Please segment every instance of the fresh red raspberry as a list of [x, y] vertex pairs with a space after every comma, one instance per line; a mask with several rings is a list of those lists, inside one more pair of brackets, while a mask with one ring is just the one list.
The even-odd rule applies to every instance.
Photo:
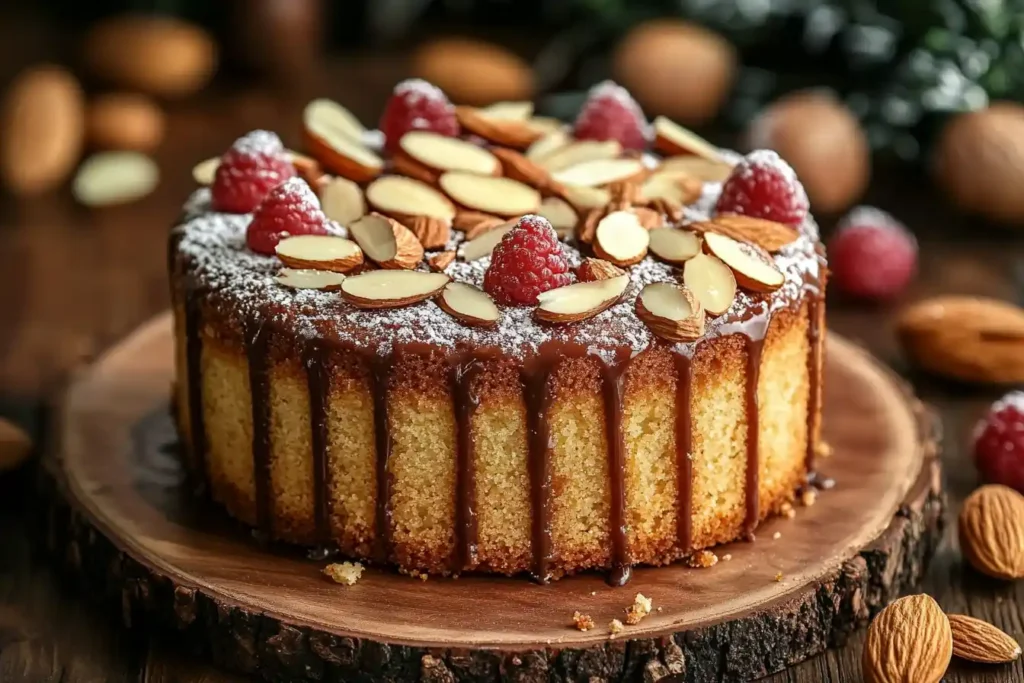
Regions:
[[255, 130], [236, 140], [228, 151], [221, 158], [212, 187], [212, 205], [215, 210], [230, 213], [247, 213], [253, 211], [272, 189], [286, 180], [296, 175], [296, 170], [286, 153], [279, 137], [274, 133], [262, 130]]
[[569, 266], [556, 233], [547, 219], [534, 215], [526, 215], [521, 218], [513, 229], [506, 234], [492, 252], [491, 263], [485, 274], [484, 289], [497, 303], [512, 306], [536, 305], [540, 293], [570, 284]]
[[1001, 484], [1012, 488], [1024, 494], [1024, 391], [1012, 391], [992, 405], [986, 417], [981, 420], [975, 430], [974, 456], [975, 462], [984, 479], [991, 483]]
[[716, 213], [736, 213], [775, 221], [795, 226], [800, 225], [807, 215], [809, 207], [807, 195], [792, 168], [772, 150], [756, 150], [745, 157], [738, 163], [724, 183], [716, 205]]
[[884, 300], [895, 297], [905, 289], [915, 274], [917, 266], [917, 244], [915, 238], [898, 220], [882, 210], [866, 206], [856, 208], [843, 219], [828, 244], [830, 282], [847, 295], [863, 299]]
[[286, 237], [301, 235], [328, 234], [327, 227], [329, 220], [320, 208], [317, 197], [302, 179], [295, 177], [284, 182], [272, 190], [254, 212], [246, 232], [246, 243], [251, 250], [262, 254], [273, 255], [277, 244]]
[[406, 133], [412, 130], [426, 130], [452, 137], [459, 135], [459, 128], [454, 108], [443, 91], [429, 82], [419, 79], [408, 79], [396, 85], [383, 113], [379, 126], [385, 138], [384, 147], [386, 152], [393, 153], [397, 151], [400, 138]]
[[606, 80], [591, 88], [574, 124], [574, 136], [578, 139], [603, 140], [618, 140], [624, 149], [641, 150], [647, 146], [648, 128], [646, 119], [639, 105], [632, 97], [626, 89], [610, 80]]

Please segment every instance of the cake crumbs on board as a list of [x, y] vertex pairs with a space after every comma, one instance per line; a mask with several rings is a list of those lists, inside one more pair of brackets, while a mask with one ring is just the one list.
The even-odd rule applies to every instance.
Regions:
[[361, 563], [355, 562], [332, 563], [327, 565], [323, 570], [323, 574], [336, 583], [348, 586], [354, 585], [360, 578], [364, 571], [364, 567]]

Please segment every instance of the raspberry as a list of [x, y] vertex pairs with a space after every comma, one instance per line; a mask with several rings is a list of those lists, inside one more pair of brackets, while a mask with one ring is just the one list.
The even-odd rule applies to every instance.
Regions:
[[328, 234], [327, 225], [329, 220], [321, 210], [318, 199], [306, 183], [298, 177], [288, 180], [272, 190], [254, 212], [246, 233], [246, 243], [251, 250], [262, 254], [273, 255], [277, 244], [284, 238], [297, 235]]
[[262, 130], [255, 130], [236, 140], [228, 151], [221, 158], [212, 187], [212, 205], [215, 210], [230, 213], [247, 213], [253, 211], [273, 188], [296, 175], [296, 170], [286, 154], [280, 139], [276, 134]]
[[1004, 485], [1015, 489], [1024, 494], [1024, 391], [1012, 391], [992, 405], [986, 417], [981, 420], [975, 429], [974, 460], [984, 479], [990, 482]]
[[512, 306], [536, 305], [539, 293], [570, 284], [569, 265], [553, 228], [547, 219], [534, 215], [526, 215], [521, 218], [513, 229], [507, 233], [493, 251], [491, 263], [485, 274], [484, 289], [497, 303]]
[[647, 121], [640, 107], [626, 89], [610, 80], [595, 85], [589, 92], [587, 99], [580, 111], [574, 125], [574, 136], [578, 139], [603, 140], [618, 140], [624, 149], [641, 150], [647, 146]]
[[917, 245], [912, 234], [898, 221], [888, 213], [872, 207], [857, 207], [840, 222], [837, 232], [830, 239], [828, 245], [829, 265], [831, 272], [830, 281], [846, 294], [863, 299], [883, 300], [893, 298], [904, 290], [916, 273]]
[[737, 164], [723, 185], [716, 207], [718, 213], [736, 213], [770, 220], [796, 226], [802, 223], [808, 212], [809, 204], [805, 191], [792, 168], [772, 150], [758, 150], [749, 154]]
[[453, 137], [459, 135], [459, 128], [454, 109], [444, 92], [437, 87], [421, 79], [408, 79], [396, 85], [383, 113], [379, 126], [385, 138], [384, 147], [386, 152], [393, 153], [397, 151], [400, 138], [406, 133], [412, 130], [428, 130], [443, 135]]

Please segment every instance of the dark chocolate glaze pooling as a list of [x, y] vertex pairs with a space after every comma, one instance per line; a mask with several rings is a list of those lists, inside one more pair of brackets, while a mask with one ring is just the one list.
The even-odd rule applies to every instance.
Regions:
[[473, 390], [474, 381], [484, 368], [484, 359], [469, 353], [466, 358], [460, 358], [452, 364], [453, 396], [457, 435], [457, 449], [455, 522], [456, 544], [453, 567], [456, 572], [468, 569], [475, 565], [478, 540], [477, 527], [475, 471], [475, 451], [472, 430], [472, 418], [480, 402]]
[[550, 467], [550, 430], [548, 415], [552, 397], [548, 382], [553, 363], [551, 359], [541, 356], [531, 369], [524, 368], [522, 379], [528, 426], [528, 460], [532, 517], [531, 541], [533, 560], [532, 577], [543, 584], [552, 578], [549, 566], [552, 558], [552, 541], [550, 511], [552, 482]]
[[616, 586], [626, 585], [632, 575], [628, 552], [628, 529], [626, 517], [625, 475], [626, 471], [625, 437], [622, 426], [623, 402], [623, 380], [630, 358], [629, 349], [622, 349], [614, 360], [602, 362], [602, 384], [604, 404], [605, 431], [608, 453], [609, 490], [611, 499], [609, 525], [611, 540], [612, 568], [608, 580], [609, 584]]
[[269, 536], [272, 530], [273, 516], [270, 480], [270, 421], [268, 335], [268, 330], [261, 320], [250, 318], [246, 323], [244, 333], [249, 372], [252, 418], [252, 446], [257, 528], [262, 535]]
[[327, 415], [330, 386], [330, 380], [326, 365], [326, 353], [322, 344], [317, 340], [309, 340], [303, 348], [303, 363], [306, 371], [309, 405], [314, 492], [314, 518], [316, 543], [326, 545], [331, 542], [331, 536], [329, 514], [329, 488]]

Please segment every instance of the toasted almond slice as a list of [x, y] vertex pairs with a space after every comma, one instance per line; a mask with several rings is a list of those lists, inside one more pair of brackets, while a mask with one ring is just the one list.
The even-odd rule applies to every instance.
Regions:
[[[665, 213], [649, 207], [634, 207], [629, 210], [636, 215], [642, 227], [649, 231], [667, 227], [666, 217]], [[665, 202], [670, 201], [661, 199], [657, 202]]]
[[403, 222], [415, 236], [424, 249], [437, 249], [446, 246], [451, 236], [451, 221], [421, 215], [419, 216], [410, 216]]
[[314, 190], [318, 190], [318, 185], [321, 178], [324, 174], [319, 162], [311, 157], [296, 153], [290, 153], [292, 163], [296, 170], [298, 176], [307, 182]]
[[568, 202], [559, 197], [548, 197], [542, 201], [538, 214], [550, 222], [560, 238], [565, 238], [572, 233], [579, 219], [577, 212]]
[[659, 172], [676, 172], [685, 173], [704, 182], [724, 182], [732, 172], [732, 165], [726, 161], [714, 161], [695, 156], [677, 156], [664, 159], [658, 168]]
[[385, 176], [374, 181], [365, 189], [365, 197], [370, 206], [381, 213], [392, 215], [421, 215], [450, 220], [456, 215], [455, 206], [441, 192], [422, 182], [401, 176]]
[[454, 171], [462, 171], [484, 175], [494, 175], [499, 173], [501, 166], [498, 159], [488, 150], [461, 139], [442, 135], [429, 131], [416, 130], [404, 134], [398, 143], [401, 149], [412, 158], [435, 172]]
[[285, 265], [297, 269], [327, 270], [346, 273], [363, 263], [363, 252], [355, 242], [341, 237], [329, 235], [301, 235], [283, 239], [275, 248], [276, 254]]
[[428, 299], [436, 295], [450, 282], [450, 278], [442, 273], [434, 273], [411, 270], [377, 270], [362, 273], [358, 275], [347, 277], [341, 285], [340, 291], [343, 298], [356, 307], [371, 309], [403, 307]]
[[527, 158], [518, 151], [507, 148], [493, 148], [493, 153], [499, 159], [504, 175], [511, 179], [521, 182], [537, 189], [542, 193], [548, 195], [556, 195], [563, 192], [563, 188], [552, 180], [551, 174], [545, 169]]
[[737, 285], [733, 271], [718, 258], [701, 253], [686, 261], [684, 266], [683, 281], [685, 285], [696, 297], [707, 314], [715, 316], [725, 313], [731, 306], [735, 298]]
[[356, 137], [352, 137], [337, 125], [337, 121], [328, 117], [314, 115], [305, 117], [304, 134], [307, 147], [311, 155], [326, 169], [331, 172], [358, 182], [367, 182], [378, 176], [384, 168], [384, 162], [380, 157], [368, 148]]
[[159, 168], [151, 158], [139, 152], [127, 151], [98, 152], [87, 158], [80, 166], [73, 181], [72, 188], [73, 195], [83, 205], [91, 207], [99, 207], [123, 204], [138, 200], [150, 194], [156, 187], [159, 182]]
[[732, 269], [738, 285], [753, 292], [771, 292], [781, 287], [785, 280], [785, 276], [765, 250], [755, 245], [741, 242], [715, 232], [704, 233], [704, 246], [706, 251], [719, 259]]
[[429, 168], [399, 149], [392, 155], [391, 160], [392, 172], [396, 174], [409, 177], [429, 185], [436, 185], [437, 180], [439, 173]]
[[628, 266], [639, 262], [646, 256], [650, 240], [650, 232], [642, 226], [636, 214], [631, 211], [616, 211], [606, 215], [598, 222], [593, 242], [594, 251], [597, 256], [617, 266]]
[[566, 130], [566, 124], [558, 118], [546, 116], [532, 116], [528, 122], [530, 127], [546, 135], [557, 130]]
[[541, 293], [538, 298], [538, 308], [533, 312], [536, 319], [551, 323], [567, 323], [580, 321], [597, 315], [619, 301], [629, 283], [628, 274], [603, 280], [576, 283]]
[[463, 129], [490, 142], [522, 151], [544, 134], [541, 130], [533, 127], [528, 121], [507, 118], [495, 117], [475, 108], [466, 106], [457, 106], [456, 111], [456, 116]]
[[698, 298], [686, 287], [668, 283], [651, 283], [643, 288], [636, 300], [636, 314], [655, 335], [672, 342], [684, 342], [696, 340], [704, 334], [705, 314]]
[[639, 194], [642, 200], [649, 202], [658, 199], [668, 199], [683, 205], [688, 205], [698, 200], [702, 193], [703, 183], [689, 175], [679, 171], [660, 171], [653, 174], [646, 179], [640, 187]]
[[201, 186], [209, 186], [213, 184], [217, 170], [220, 164], [220, 157], [211, 157], [195, 165], [192, 170], [192, 175], [195, 182]]
[[444, 251], [433, 255], [428, 258], [428, 264], [431, 269], [436, 272], [443, 272], [456, 258], [456, 251]]
[[500, 312], [489, 295], [476, 287], [468, 284], [457, 282], [451, 282], [444, 289], [436, 302], [441, 309], [464, 324], [477, 327], [489, 327], [495, 325], [500, 317]]
[[327, 217], [345, 226], [366, 214], [366, 204], [362, 189], [355, 183], [347, 178], [333, 177], [321, 184], [319, 195], [322, 209]]
[[611, 200], [611, 193], [605, 188], [564, 186], [563, 197], [582, 214], [586, 213], [594, 209], [602, 209], [608, 205]]
[[479, 112], [492, 118], [503, 119], [521, 120], [525, 121], [532, 117], [534, 110], [534, 103], [527, 101], [503, 101], [490, 104], [480, 108]]
[[328, 129], [357, 141], [361, 141], [366, 132], [365, 128], [351, 112], [343, 106], [331, 100], [324, 98], [318, 98], [308, 103], [304, 109], [303, 116], [303, 125], [307, 130], [312, 126], [322, 129]]
[[367, 257], [385, 269], [414, 269], [424, 258], [424, 249], [413, 233], [405, 226], [396, 220], [376, 213], [370, 213], [349, 225], [349, 232]]
[[735, 214], [718, 214], [709, 221], [694, 224], [692, 228], [699, 232], [715, 232], [739, 241], [755, 244], [771, 254], [776, 252], [799, 237], [799, 233], [797, 229], [789, 225], [765, 219]]
[[491, 255], [492, 251], [502, 239], [506, 233], [510, 231], [514, 226], [515, 222], [508, 222], [500, 226], [495, 227], [475, 238], [462, 244], [458, 250], [458, 256], [465, 261], [474, 261]]
[[555, 151], [564, 147], [571, 143], [572, 140], [566, 131], [561, 129], [558, 129], [546, 134], [537, 140], [526, 150], [525, 155], [530, 160], [538, 163], [547, 156]]
[[438, 182], [440, 187], [452, 200], [469, 209], [507, 217], [518, 216], [535, 212], [540, 208], [541, 197], [538, 191], [525, 184], [508, 178], [482, 176], [461, 172], [448, 172], [441, 175]]
[[574, 141], [543, 156], [538, 163], [550, 171], [555, 172], [589, 161], [618, 158], [622, 152], [621, 144], [614, 140], [600, 141], [590, 140]]
[[674, 265], [681, 265], [701, 252], [701, 242], [699, 237], [691, 231], [671, 228], [662, 228], [650, 231], [650, 251], [661, 260]]
[[553, 173], [552, 176], [555, 181], [571, 186], [592, 187], [598, 187], [621, 181], [630, 180], [642, 176], [646, 171], [641, 161], [637, 159], [622, 158], [620, 159], [600, 159], [583, 162]]
[[586, 258], [576, 269], [577, 279], [581, 282], [588, 282], [608, 279], [623, 275], [624, 271], [616, 266], [605, 260], [594, 258]]
[[332, 291], [339, 289], [346, 276], [342, 273], [324, 270], [317, 270], [282, 268], [278, 272], [274, 279], [281, 285], [296, 289], [311, 289]]
[[663, 116], [659, 116], [654, 119], [653, 126], [655, 135], [654, 148], [658, 151], [668, 156], [681, 155], [693, 155], [711, 161], [720, 161], [722, 157], [718, 149], [699, 136], [694, 133]]

